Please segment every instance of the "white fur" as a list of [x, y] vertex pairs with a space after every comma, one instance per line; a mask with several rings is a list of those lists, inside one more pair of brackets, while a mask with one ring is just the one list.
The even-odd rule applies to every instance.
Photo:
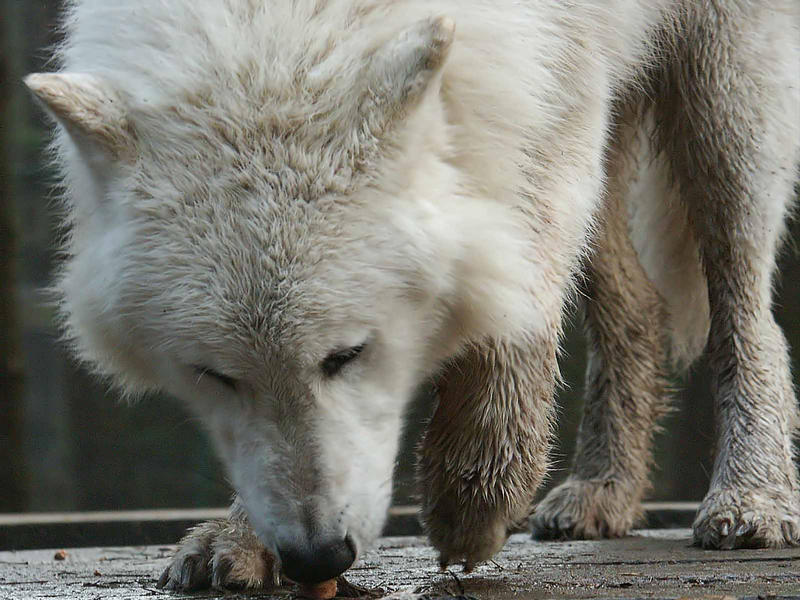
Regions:
[[642, 266], [666, 304], [673, 362], [686, 366], [701, 354], [705, 346], [709, 330], [709, 304], [706, 280], [702, 270], [698, 248], [687, 219], [686, 208], [679, 198], [679, 192], [669, 172], [666, 156], [653, 150], [652, 139], [654, 128], [652, 114], [648, 112], [642, 126], [636, 128], [634, 140], [630, 142], [629, 186], [626, 197], [630, 221], [630, 235]]

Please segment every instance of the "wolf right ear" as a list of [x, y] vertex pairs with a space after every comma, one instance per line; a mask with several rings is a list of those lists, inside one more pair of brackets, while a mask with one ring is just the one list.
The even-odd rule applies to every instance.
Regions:
[[420, 99], [445, 62], [455, 36], [455, 23], [448, 16], [418, 21], [378, 48], [371, 57], [365, 73], [366, 95], [361, 107], [362, 118], [366, 119], [368, 127], [373, 134], [379, 135], [395, 120], [401, 116]]
[[125, 103], [112, 86], [100, 78], [92, 75], [79, 73], [35, 73], [27, 76], [24, 81], [33, 94], [37, 97], [80, 147], [92, 146], [104, 152], [114, 159], [123, 160], [130, 155], [133, 145], [132, 135], [127, 117], [128, 109]]

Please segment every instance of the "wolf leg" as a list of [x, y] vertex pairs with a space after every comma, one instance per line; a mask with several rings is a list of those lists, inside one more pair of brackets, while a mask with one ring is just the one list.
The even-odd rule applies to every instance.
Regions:
[[525, 346], [496, 342], [473, 346], [451, 364], [442, 378], [439, 393], [439, 403], [420, 449], [420, 478], [423, 491], [423, 519], [432, 542], [441, 552], [440, 559], [442, 566], [463, 560], [468, 571], [476, 563], [490, 558], [505, 543], [511, 527], [523, 521], [529, 514], [534, 493], [545, 473], [553, 413], [553, 395], [556, 376], [556, 336], [551, 339], [530, 340]]
[[663, 303], [641, 266], [628, 234], [628, 215], [624, 200], [630, 168], [637, 168], [627, 149], [620, 146], [631, 141], [638, 119], [632, 116], [616, 128], [620, 135], [609, 156], [609, 191], [602, 228], [586, 276], [585, 324], [588, 346], [588, 362], [585, 386], [584, 410], [572, 470], [567, 480], [551, 491], [537, 506], [531, 521], [533, 536], [542, 539], [590, 539], [624, 536], [641, 515], [641, 500], [648, 487], [648, 473], [652, 458], [652, 443], [656, 420], [667, 411], [666, 352], [666, 315]]
[[704, 2], [687, 10], [680, 30], [686, 37], [654, 96], [659, 99], [662, 137], [694, 225], [708, 282], [711, 322], [707, 352], [712, 370], [717, 432], [715, 461], [710, 487], [694, 522], [694, 543], [707, 548], [774, 547], [800, 544], [800, 488], [792, 441], [798, 426], [798, 407], [791, 379], [787, 344], [771, 312], [771, 278], [800, 157], [800, 100], [796, 73], [800, 58], [797, 36], [800, 14], [795, 2], [777, 2], [768, 7], [759, 3]]
[[[421, 447], [419, 465], [423, 496], [422, 515], [431, 540], [439, 551], [442, 565], [463, 560], [466, 568], [491, 557], [506, 541], [509, 529], [524, 522], [530, 514], [535, 493], [546, 471], [554, 410], [554, 392], [558, 376], [557, 353], [563, 306], [570, 294], [602, 195], [605, 146], [611, 112], [613, 71], [605, 58], [576, 45], [564, 61], [542, 57], [543, 66], [553, 77], [553, 99], [569, 98], [569, 102], [546, 101], [547, 124], [531, 122], [529, 145], [519, 157], [525, 181], [518, 189], [518, 205], [514, 207], [530, 236], [529, 256], [537, 281], [527, 290], [537, 305], [537, 323], [518, 323], [515, 334], [471, 337], [473, 345], [452, 361], [443, 374], [438, 404]], [[567, 40], [574, 33], [566, 29], [561, 32]]]
[[247, 518], [239, 504], [235, 500], [228, 519], [210, 520], [195, 527], [180, 541], [177, 551], [159, 579], [158, 586], [167, 589], [189, 591], [212, 587], [220, 589], [259, 589], [271, 587], [276, 581], [273, 557], [260, 542], [248, 522]]

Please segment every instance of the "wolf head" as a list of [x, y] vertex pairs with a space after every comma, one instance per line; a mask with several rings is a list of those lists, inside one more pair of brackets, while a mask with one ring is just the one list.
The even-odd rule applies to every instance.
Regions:
[[32, 75], [25, 81], [61, 126], [55, 145], [62, 161], [71, 218], [68, 258], [59, 282], [66, 328], [81, 356], [132, 394], [162, 388], [183, 400], [208, 428], [255, 530], [295, 579], [313, 581], [336, 576], [379, 534], [390, 498], [392, 473], [404, 409], [416, 386], [472, 338], [504, 332], [530, 308], [526, 291], [517, 285], [524, 239], [512, 211], [490, 202], [457, 166], [458, 150], [451, 147], [443, 70], [455, 35], [452, 21], [439, 18], [420, 21], [373, 43], [367, 52], [338, 70], [325, 66], [325, 57], [294, 72], [284, 87], [260, 80], [251, 63], [209, 73], [193, 87], [175, 88], [154, 103], [125, 91], [121, 78], [70, 72]]

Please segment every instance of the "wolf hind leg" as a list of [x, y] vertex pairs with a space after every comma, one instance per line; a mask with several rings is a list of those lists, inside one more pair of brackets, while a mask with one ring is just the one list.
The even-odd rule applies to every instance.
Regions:
[[278, 583], [274, 558], [259, 541], [239, 504], [235, 500], [229, 518], [206, 521], [191, 529], [181, 541], [175, 554], [159, 579], [158, 587], [178, 591], [192, 591], [212, 587], [218, 589], [267, 589]]
[[[646, 147], [633, 143], [642, 126], [640, 111], [630, 108], [616, 127], [617, 136], [609, 154], [608, 195], [602, 217], [602, 229], [585, 276], [584, 294], [584, 321], [588, 350], [583, 413], [572, 469], [567, 479], [551, 491], [537, 506], [531, 519], [532, 534], [539, 539], [592, 539], [624, 536], [642, 515], [641, 500], [648, 488], [654, 433], [658, 419], [668, 410], [667, 359], [667, 316], [664, 303], [642, 267], [629, 235], [629, 220], [626, 199], [630, 182], [641, 176], [640, 167], [651, 160]], [[658, 196], [661, 190], [654, 186], [644, 192]], [[647, 199], [649, 203], [662, 201], [659, 197]]]
[[711, 484], [694, 521], [694, 542], [706, 548], [775, 547], [800, 544], [800, 490], [793, 439], [798, 427], [798, 406], [791, 378], [787, 343], [771, 311], [771, 281], [787, 208], [793, 196], [800, 151], [800, 93], [796, 84], [800, 50], [797, 40], [800, 12], [795, 1], [771, 4], [706, 2], [687, 9], [680, 30], [685, 37], [657, 89], [660, 131], [694, 227], [708, 281], [711, 321], [707, 351], [713, 378], [712, 391], [716, 416], [717, 442]]

